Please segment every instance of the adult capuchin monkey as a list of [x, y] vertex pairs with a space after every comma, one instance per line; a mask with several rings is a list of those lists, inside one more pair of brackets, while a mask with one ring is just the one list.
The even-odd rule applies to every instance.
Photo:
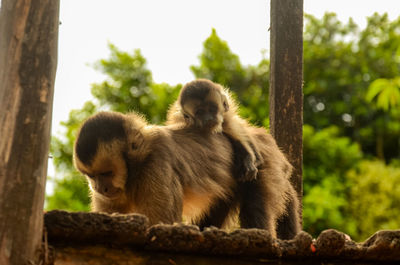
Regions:
[[237, 158], [236, 171], [235, 177], [240, 181], [248, 181], [256, 179], [258, 168], [261, 162], [261, 158], [257, 147], [254, 143], [252, 137], [246, 128], [250, 127], [246, 120], [242, 119], [237, 113], [237, 105], [231, 97], [229, 91], [218, 84], [206, 79], [198, 79], [183, 86], [178, 99], [172, 106], [168, 112], [166, 125], [178, 125], [178, 126], [195, 128], [202, 134], [218, 133], [222, 132], [229, 136], [234, 147]]
[[[263, 228], [267, 226], [265, 217], [268, 213], [264, 207], [259, 207], [263, 201], [272, 199], [266, 197], [263, 188], [263, 180], [256, 180], [257, 168], [262, 162], [256, 141], [253, 137], [257, 130], [237, 114], [237, 105], [231, 97], [229, 91], [218, 84], [206, 79], [198, 79], [184, 85], [177, 100], [172, 106], [168, 113], [167, 124], [197, 130], [201, 136], [222, 132], [230, 138], [234, 153], [234, 164], [233, 175], [235, 179], [243, 183], [238, 184], [237, 189], [240, 195], [240, 209], [239, 220], [242, 227], [247, 228]], [[282, 164], [281, 171], [274, 171], [274, 166], [267, 170], [262, 166], [265, 175], [274, 174], [279, 174], [283, 177], [290, 178], [291, 172], [291, 167], [286, 159], [279, 150], [273, 138], [265, 131], [257, 135], [272, 152], [263, 154], [263, 158], [269, 163]], [[288, 218], [287, 227], [283, 227], [281, 223], [277, 233], [279, 237], [285, 239], [292, 238], [299, 230], [298, 201], [293, 191], [287, 208], [288, 214], [281, 218]], [[222, 213], [227, 211], [226, 201], [219, 201], [214, 204], [210, 214], [203, 218], [199, 226], [207, 226], [220, 222]]]
[[[176, 126], [151, 126], [140, 116], [133, 113], [128, 115], [112, 112], [101, 112], [85, 120], [78, 133], [74, 148], [74, 163], [77, 169], [87, 176], [92, 192], [92, 210], [101, 212], [138, 213], [146, 215], [152, 224], [180, 222], [183, 214], [189, 222], [200, 224], [211, 215], [213, 220], [221, 223], [210, 223], [219, 227], [226, 227], [228, 219], [237, 214], [241, 195], [237, 192], [237, 182], [232, 176], [233, 152], [229, 139], [220, 133], [212, 134], [200, 137], [197, 131], [190, 128], [180, 128]], [[257, 187], [260, 191], [257, 196], [262, 196], [263, 200], [254, 200], [254, 208], [260, 208], [265, 214], [262, 219], [265, 228], [275, 237], [277, 220], [287, 214], [288, 205], [295, 203], [295, 192], [286, 175], [291, 169], [290, 165], [273, 142], [269, 143], [272, 139], [261, 129], [253, 128], [251, 133], [260, 149], [262, 161], [258, 171]], [[222, 205], [224, 211], [216, 214], [214, 210]]]

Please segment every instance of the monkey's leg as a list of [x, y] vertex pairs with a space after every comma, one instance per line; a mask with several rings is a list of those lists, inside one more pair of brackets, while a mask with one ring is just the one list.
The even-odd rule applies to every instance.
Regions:
[[245, 182], [255, 180], [258, 172], [257, 166], [256, 166], [254, 157], [249, 149], [243, 144], [239, 141], [234, 139], [229, 135], [225, 134], [231, 142], [233, 149], [234, 154], [233, 163], [234, 168], [233, 170], [233, 174], [236, 180], [241, 182]]
[[241, 183], [239, 187], [239, 192], [241, 197], [240, 206], [240, 212], [239, 217], [240, 223], [242, 228], [253, 228], [268, 229], [271, 235], [275, 236], [275, 226], [271, 220], [271, 216], [269, 216], [267, 210], [265, 206], [266, 205], [265, 201], [268, 200], [265, 193], [262, 189], [262, 184], [256, 180], [254, 181]]
[[210, 211], [197, 222], [197, 224], [202, 231], [205, 227], [207, 227], [214, 226], [220, 228], [221, 228], [228, 216], [233, 206], [233, 202], [232, 198], [229, 198], [224, 200], [220, 199], [214, 202], [210, 209]]
[[283, 239], [290, 239], [294, 238], [296, 234], [300, 232], [301, 228], [300, 226], [300, 222], [298, 210], [298, 206], [295, 198], [292, 198], [289, 202], [287, 206], [287, 214], [283, 216], [278, 220], [277, 225], [277, 234], [278, 238]]

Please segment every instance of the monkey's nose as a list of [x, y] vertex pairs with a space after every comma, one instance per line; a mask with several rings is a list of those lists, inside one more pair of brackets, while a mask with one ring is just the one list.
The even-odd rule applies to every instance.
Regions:
[[211, 115], [207, 115], [204, 119], [204, 121], [208, 122], [213, 120], [214, 119]]
[[202, 116], [202, 119], [204, 123], [206, 123], [214, 120], [214, 119], [213, 115], [209, 114], [206, 114]]

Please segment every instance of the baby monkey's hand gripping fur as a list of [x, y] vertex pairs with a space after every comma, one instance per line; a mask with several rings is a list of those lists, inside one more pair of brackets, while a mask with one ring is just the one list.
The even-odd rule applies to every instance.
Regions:
[[199, 79], [188, 83], [182, 89], [178, 99], [171, 108], [168, 113], [167, 120], [167, 125], [176, 125], [195, 129], [199, 131], [203, 134], [207, 134], [223, 132], [229, 137], [234, 149], [235, 157], [235, 176], [238, 181], [251, 181], [256, 179], [258, 168], [261, 163], [261, 159], [259, 151], [257, 147], [254, 143], [254, 139], [248, 131], [250, 126], [248, 123], [237, 114], [237, 106], [227, 90], [220, 85], [206, 79]]

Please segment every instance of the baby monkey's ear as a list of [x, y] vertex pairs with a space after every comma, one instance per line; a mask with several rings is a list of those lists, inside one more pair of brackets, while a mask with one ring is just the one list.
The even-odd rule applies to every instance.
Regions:
[[227, 96], [225, 94], [221, 94], [222, 102], [224, 109], [224, 110], [226, 113], [229, 109], [229, 105]]

